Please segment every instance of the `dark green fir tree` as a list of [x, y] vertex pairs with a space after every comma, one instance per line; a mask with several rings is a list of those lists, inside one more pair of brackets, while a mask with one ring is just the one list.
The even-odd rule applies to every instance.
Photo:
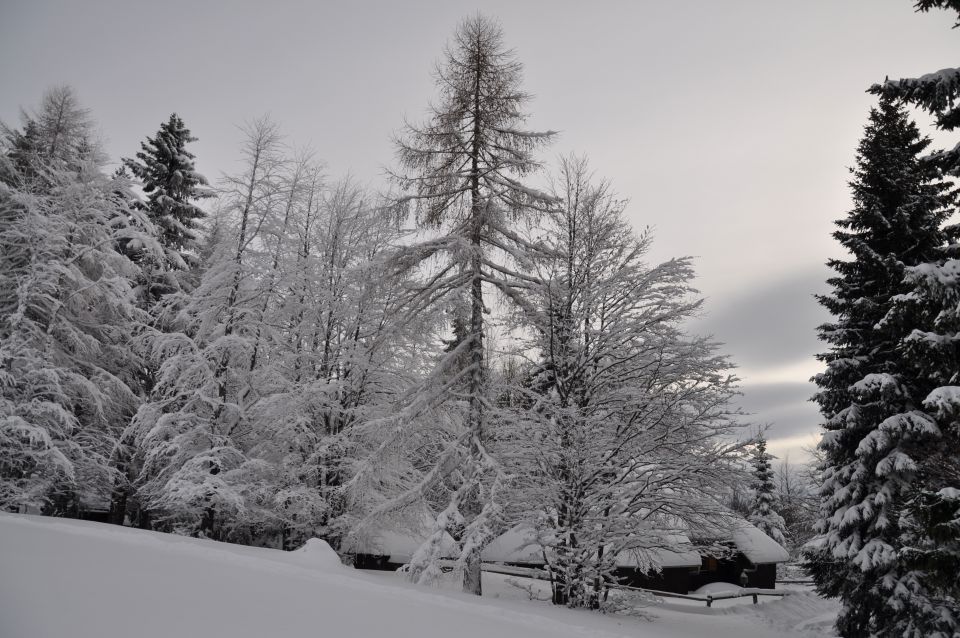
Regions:
[[176, 272], [187, 270], [198, 263], [198, 234], [201, 222], [207, 215], [195, 202], [211, 195], [206, 178], [195, 170], [194, 162], [195, 156], [186, 149], [187, 144], [196, 141], [179, 116], [173, 113], [167, 122], [163, 123], [155, 137], [147, 137], [135, 159], [125, 159], [124, 164], [141, 184], [146, 198], [144, 205], [156, 229], [158, 239], [166, 255], [166, 263], [155, 265], [148, 274], [149, 299], [154, 300], [179, 288]]
[[807, 564], [821, 594], [840, 598], [842, 604], [836, 631], [843, 637], [904, 635], [893, 630], [900, 612], [895, 594], [905, 551], [904, 517], [910, 501], [924, 481], [922, 462], [941, 445], [935, 424], [923, 410], [923, 401], [937, 384], [922, 375], [905, 359], [902, 346], [912, 333], [911, 320], [891, 312], [915, 287], [906, 277], [913, 267], [935, 258], [950, 239], [944, 228], [953, 196], [934, 165], [921, 159], [929, 143], [896, 100], [884, 96], [872, 111], [858, 150], [851, 185], [854, 207], [833, 235], [850, 254], [850, 260], [831, 260], [828, 264], [837, 274], [828, 280], [833, 292], [818, 299], [836, 319], [820, 327], [820, 338], [830, 346], [820, 357], [827, 370], [814, 378], [820, 389], [815, 398], [825, 419], [821, 450], [823, 454], [821, 500], [817, 539], [807, 553]]
[[754, 469], [754, 479], [751, 487], [754, 495], [750, 510], [749, 521], [779, 544], [785, 546], [784, 520], [776, 510], [776, 489], [774, 481], [774, 472], [771, 465], [772, 456], [767, 451], [765, 437], [761, 434], [757, 439], [753, 452], [752, 462]]
[[[922, 459], [918, 473], [923, 479], [908, 502], [902, 519], [903, 535], [899, 570], [888, 577], [893, 595], [891, 605], [898, 611], [890, 633], [913, 638], [960, 636], [960, 517], [960, 257], [959, 228], [947, 227], [950, 243], [929, 261], [907, 270], [907, 278], [913, 289], [899, 301], [891, 318], [912, 329], [900, 346], [904, 360], [910, 363], [911, 373], [936, 387], [924, 398], [923, 409], [934, 424], [938, 445]], [[914, 78], [890, 80], [872, 87], [870, 92], [915, 105], [931, 115], [937, 128], [946, 131], [960, 130], [960, 68], [945, 68]], [[960, 177], [960, 144], [927, 155], [923, 160], [939, 168], [947, 176]], [[920, 0], [914, 4], [918, 11], [946, 10], [958, 14], [954, 28], [960, 27], [960, 3], [956, 0]]]

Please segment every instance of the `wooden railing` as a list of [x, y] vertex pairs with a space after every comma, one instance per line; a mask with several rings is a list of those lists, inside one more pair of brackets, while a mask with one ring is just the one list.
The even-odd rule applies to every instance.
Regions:
[[740, 588], [734, 591], [711, 594], [685, 594], [619, 585], [609, 585], [610, 588], [644, 592], [663, 597], [677, 598], [705, 602], [707, 607], [712, 607], [712, 603], [717, 600], [752, 597], [753, 604], [757, 604], [759, 596], [787, 596], [793, 592], [785, 590], [776, 590], [756, 588]]
[[[794, 593], [788, 590], [776, 590], [757, 588], [740, 588], [733, 591], [714, 594], [684, 594], [608, 583], [603, 586], [612, 589], [641, 592], [661, 597], [683, 599], [706, 603], [706, 607], [712, 607], [713, 602], [717, 600], [751, 597], [756, 605], [760, 596], [775, 596], [782, 597]], [[549, 580], [549, 576], [545, 570], [488, 563], [483, 563], [482, 571], [506, 575], [516, 576], [540, 580]], [[792, 581], [776, 581], [788, 583]]]

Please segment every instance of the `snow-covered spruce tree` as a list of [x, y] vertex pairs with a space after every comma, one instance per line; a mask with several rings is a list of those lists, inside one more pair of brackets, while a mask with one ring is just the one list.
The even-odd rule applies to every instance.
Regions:
[[[512, 221], [547, 202], [547, 198], [518, 181], [539, 167], [532, 153], [553, 135], [522, 130], [528, 96], [521, 88], [521, 65], [505, 46], [499, 24], [479, 14], [462, 22], [435, 73], [440, 96], [424, 125], [408, 124], [397, 142], [400, 169], [393, 176], [408, 194], [404, 201], [412, 203], [418, 223], [434, 232], [435, 237], [406, 251], [407, 261], [419, 264], [433, 256], [444, 262], [420, 293], [414, 306], [457, 297], [469, 300], [469, 324], [461, 345], [449, 354], [454, 358], [465, 352], [468, 366], [460, 372], [467, 388], [459, 394], [464, 404], [464, 435], [456, 440], [456, 447], [441, 454], [444, 475], [449, 477], [451, 468], [459, 469], [462, 477], [439, 518], [438, 535], [446, 529], [458, 538], [464, 591], [480, 594], [480, 550], [493, 534], [499, 506], [495, 493], [503, 483], [502, 470], [486, 450], [490, 434], [486, 414], [489, 400], [484, 359], [484, 283], [491, 284], [510, 296], [503, 283], [506, 269], [494, 254], [516, 255], [526, 249], [510, 229]], [[424, 571], [421, 560], [410, 571], [415, 579]]]
[[137, 407], [138, 399], [134, 391], [139, 361], [128, 348], [135, 327], [146, 319], [136, 308], [128, 281], [136, 276], [137, 267], [115, 248], [125, 241], [140, 241], [148, 251], [159, 252], [146, 219], [130, 208], [129, 183], [103, 174], [100, 152], [93, 141], [93, 125], [71, 89], [62, 86], [49, 92], [36, 112], [24, 115], [23, 131], [13, 134], [7, 127], [0, 160], [4, 178], [0, 183], [0, 267], [5, 305], [0, 334], [0, 509], [35, 507], [54, 515], [76, 515], [86, 506], [107, 503], [117, 471], [113, 457], [121, 431]]
[[929, 377], [917, 376], [901, 347], [913, 330], [909, 321], [884, 320], [897, 302], [913, 288], [904, 278], [910, 269], [937, 256], [949, 237], [941, 226], [950, 213], [951, 196], [947, 187], [938, 181], [938, 170], [920, 157], [929, 144], [894, 99], [884, 96], [872, 111], [858, 150], [852, 185], [854, 207], [833, 235], [854, 257], [851, 261], [833, 260], [828, 263], [838, 274], [829, 281], [834, 291], [819, 300], [837, 319], [819, 328], [821, 338], [831, 346], [821, 357], [828, 369], [814, 378], [820, 389], [815, 398], [826, 421], [820, 446], [823, 454], [819, 533], [808, 553], [808, 566], [821, 593], [843, 600], [836, 627], [841, 636], [890, 635], [900, 613], [896, 599], [904, 545], [904, 516], [908, 501], [921, 490], [926, 478], [919, 465], [941, 445], [941, 435], [933, 419], [922, 411], [924, 401], [937, 384]]
[[[907, 282], [914, 290], [895, 299], [895, 304], [885, 322], [901, 326], [908, 334], [901, 342], [899, 351], [905, 363], [906, 374], [917, 380], [917, 397], [925, 395], [916, 410], [925, 420], [922, 431], [916, 432], [902, 420], [890, 423], [883, 433], [870, 441], [871, 448], [885, 455], [886, 464], [878, 467], [877, 474], [890, 475], [890, 466], [906, 468], [912, 481], [898, 521], [900, 534], [897, 560], [884, 577], [884, 588], [889, 594], [889, 606], [895, 610], [891, 634], [912, 638], [956, 636], [960, 628], [960, 514], [960, 336], [960, 247], [954, 242], [944, 253], [943, 259], [907, 269]], [[949, 229], [950, 239], [956, 243], [960, 229], [955, 226]]]
[[[179, 289], [177, 274], [197, 264], [197, 244], [200, 225], [206, 214], [195, 202], [214, 194], [206, 188], [208, 183], [205, 177], [196, 171], [194, 164], [195, 156], [186, 149], [187, 144], [196, 141], [179, 116], [173, 113], [167, 122], [163, 123], [155, 136], [141, 143], [141, 151], [136, 154], [136, 159], [125, 158], [124, 164], [139, 182], [146, 197], [143, 206], [157, 231], [159, 240], [165, 251], [164, 259], [158, 264], [144, 264], [146, 280], [144, 293], [148, 304], [154, 302], [164, 295]], [[139, 246], [127, 246], [134, 258], [139, 258]]]
[[754, 472], [754, 479], [751, 486], [754, 496], [748, 520], [778, 543], [784, 546], [786, 545], [784, 518], [777, 512], [776, 487], [774, 480], [774, 472], [771, 466], [772, 456], [766, 450], [766, 439], [761, 433], [755, 443], [751, 460]]
[[[918, 460], [916, 488], [901, 519], [902, 545], [896, 571], [887, 576], [888, 588], [892, 593], [890, 604], [897, 612], [891, 630], [902, 636], [948, 636], [960, 631], [960, 588], [956, 576], [960, 568], [960, 380], [960, 310], [960, 245], [956, 244], [960, 231], [955, 225], [947, 229], [951, 243], [925, 263], [907, 269], [907, 282], [913, 290], [899, 298], [889, 322], [900, 325], [909, 332], [900, 349], [914, 376], [925, 381], [930, 392], [923, 400], [926, 415], [934, 422], [939, 442]], [[937, 127], [948, 132], [960, 129], [960, 68], [947, 68], [915, 78], [893, 80], [871, 87], [872, 92], [915, 105], [933, 115]], [[923, 159], [950, 176], [960, 177], [960, 143], [951, 149], [932, 153]], [[936, 8], [951, 9], [960, 14], [960, 5], [952, 1], [922, 0], [915, 5], [920, 12]], [[882, 443], [896, 452], [896, 439]]]
[[648, 233], [637, 237], [623, 216], [624, 203], [613, 196], [606, 184], [592, 184], [585, 159], [563, 159], [554, 193], [559, 205], [533, 232], [542, 237], [543, 251], [531, 257], [532, 271], [511, 283], [527, 293], [516, 314], [519, 324], [529, 326], [531, 338], [520, 346], [519, 356], [535, 357], [519, 395], [527, 418], [514, 420], [499, 434], [511, 472], [517, 476], [515, 515], [537, 530], [552, 574], [554, 603], [572, 605], [597, 605], [619, 557], [630, 555], [641, 569], [658, 570], [655, 556], [658, 549], [677, 549], [678, 537], [689, 529], [718, 523], [725, 513], [719, 503], [722, 489], [741, 478], [738, 467], [742, 445], [730, 442], [736, 430], [735, 414], [729, 403], [735, 392], [734, 380], [723, 372], [730, 365], [708, 340], [687, 336], [681, 325], [701, 308], [690, 285], [693, 274], [688, 259], [676, 259], [651, 267], [644, 260], [651, 241]]

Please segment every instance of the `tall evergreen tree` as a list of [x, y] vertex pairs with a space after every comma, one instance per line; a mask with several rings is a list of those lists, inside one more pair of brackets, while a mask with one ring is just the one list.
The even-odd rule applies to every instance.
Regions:
[[[460, 374], [467, 388], [459, 393], [465, 404], [465, 435], [459, 439], [458, 448], [444, 455], [446, 466], [461, 467], [462, 477], [441, 517], [440, 534], [448, 527], [460, 539], [465, 590], [480, 594], [480, 549], [491, 536], [491, 522], [497, 517], [492, 495], [501, 476], [486, 448], [491, 436], [486, 411], [489, 405], [484, 352], [484, 284], [491, 285], [510, 297], [516, 294], [504, 281], [509, 271], [494, 255], [501, 252], [516, 258], [524, 249], [510, 227], [515, 219], [550, 200], [545, 196], [518, 181], [540, 167], [532, 152], [547, 143], [553, 134], [522, 130], [529, 95], [521, 89], [522, 66], [504, 44], [501, 29], [494, 21], [479, 15], [463, 21], [435, 74], [440, 97], [424, 126], [408, 125], [397, 144], [402, 171], [394, 176], [408, 193], [420, 225], [439, 231], [439, 237], [409, 251], [417, 263], [439, 255], [447, 263], [413, 303], [416, 307], [445, 297], [468, 300], [467, 325], [457, 325], [459, 345], [448, 355], [467, 362]], [[450, 455], [462, 458], [461, 464], [449, 464]], [[413, 574], [421, 572], [415, 564]]]
[[[144, 205], [157, 231], [159, 240], [165, 249], [166, 257], [163, 263], [155, 265], [148, 274], [148, 301], [152, 301], [178, 288], [175, 272], [197, 264], [198, 236], [200, 224], [207, 214], [194, 202], [213, 195], [206, 187], [209, 183], [194, 167], [195, 156], [186, 149], [187, 144], [196, 141], [179, 116], [174, 113], [162, 124], [156, 136], [141, 143], [141, 150], [134, 159], [125, 159], [124, 164], [140, 182], [148, 200]], [[135, 255], [140, 247], [131, 246]]]
[[[899, 636], [955, 636], [960, 629], [960, 525], [960, 243], [960, 226], [946, 227], [950, 243], [926, 262], [907, 270], [907, 283], [913, 289], [899, 300], [890, 318], [911, 330], [901, 344], [902, 352], [914, 375], [925, 380], [932, 389], [922, 404], [931, 422], [940, 443], [923, 458], [916, 472], [922, 479], [901, 518], [904, 534], [899, 570], [889, 577], [893, 592], [891, 604], [898, 612], [892, 630]], [[914, 78], [891, 80], [871, 87], [871, 92], [918, 106], [933, 116], [936, 127], [947, 132], [960, 129], [960, 68], [946, 68]], [[960, 143], [951, 148], [929, 154], [923, 160], [939, 168], [946, 175], [960, 178]], [[960, 27], [960, 3], [955, 0], [919, 0], [914, 7], [925, 12], [936, 8], [955, 11], [959, 18], [954, 28]]]
[[761, 434], [757, 439], [753, 452], [754, 479], [751, 487], [754, 494], [749, 521], [781, 545], [786, 545], [786, 540], [784, 532], [785, 525], [783, 517], [776, 511], [776, 486], [774, 480], [774, 473], [771, 466], [772, 455], [767, 452], [765, 437]]
[[890, 601], [891, 578], [901, 559], [904, 507], [924, 481], [917, 462], [936, 451], [940, 441], [934, 422], [920, 409], [933, 387], [932, 380], [914, 375], [900, 348], [911, 332], [910, 322], [886, 320], [889, 312], [913, 288], [904, 278], [910, 268], [934, 258], [949, 238], [941, 226], [949, 214], [950, 192], [938, 179], [938, 169], [920, 158], [930, 143], [894, 100], [884, 96], [873, 110], [858, 149], [851, 185], [854, 207], [846, 218], [838, 221], [834, 236], [854, 258], [827, 262], [838, 275], [828, 280], [834, 291], [818, 299], [837, 319], [820, 327], [820, 338], [831, 346], [820, 358], [828, 369], [814, 378], [820, 389], [815, 398], [826, 421], [820, 447], [823, 453], [821, 501], [817, 540], [808, 554], [808, 566], [821, 593], [843, 600], [836, 627], [842, 636], [888, 635], [897, 613]]

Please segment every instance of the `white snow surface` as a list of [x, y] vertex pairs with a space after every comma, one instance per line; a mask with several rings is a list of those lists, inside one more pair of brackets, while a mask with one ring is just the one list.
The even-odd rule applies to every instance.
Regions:
[[[806, 592], [754, 605], [731, 602], [718, 608], [664, 603], [645, 608], [652, 620], [554, 607], [546, 602], [528, 600], [528, 592], [509, 584], [512, 579], [485, 573], [483, 598], [408, 584], [399, 573], [358, 571], [341, 565], [325, 542], [314, 539], [295, 552], [247, 547], [88, 522], [0, 513], [0, 636], [7, 638], [63, 638], [164, 637], [243, 638], [325, 636], [412, 638], [508, 638], [512, 637], [547, 638], [597, 637], [674, 638], [705, 636], [712, 638], [808, 637], [823, 636], [836, 612], [835, 605]], [[533, 586], [544, 589], [547, 583], [535, 582]]]

